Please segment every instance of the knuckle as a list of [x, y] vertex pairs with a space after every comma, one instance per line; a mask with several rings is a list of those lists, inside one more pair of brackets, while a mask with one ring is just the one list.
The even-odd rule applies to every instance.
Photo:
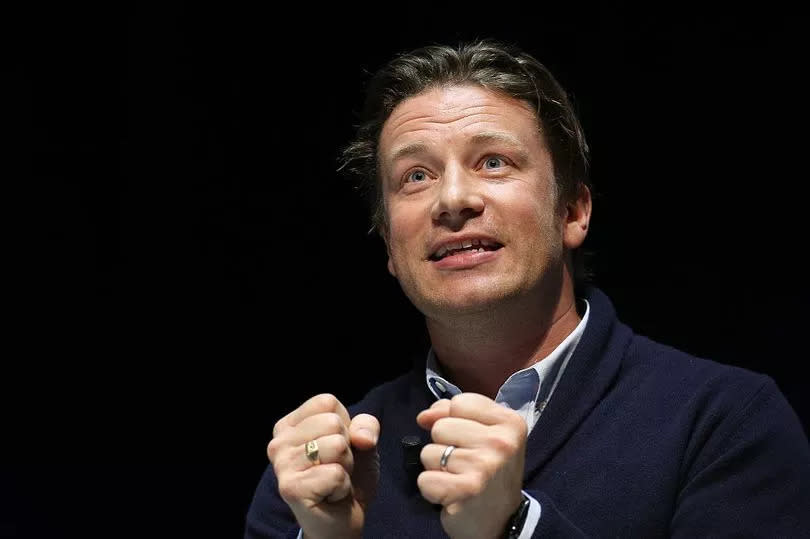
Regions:
[[489, 452], [481, 451], [476, 451], [471, 457], [473, 460], [475, 469], [480, 470], [491, 471], [497, 469], [500, 460]]
[[476, 470], [470, 474], [470, 479], [466, 486], [467, 494], [470, 496], [474, 496], [480, 494], [484, 489], [488, 482], [489, 476], [484, 470]]
[[520, 438], [526, 438], [528, 434], [528, 427], [525, 420], [521, 416], [515, 412], [510, 410], [511, 412], [509, 425], [513, 427], [515, 431]]
[[491, 431], [486, 437], [486, 446], [492, 450], [498, 453], [504, 452], [506, 444], [505, 440], [497, 433]]
[[470, 395], [463, 393], [461, 393], [454, 396], [450, 399], [450, 415], [453, 416], [457, 413], [461, 413], [464, 408], [466, 407], [470, 400]]
[[430, 501], [436, 503], [441, 499], [440, 486], [431, 481], [429, 475], [423, 472], [417, 478], [417, 485], [424, 497]]
[[500, 455], [506, 456], [514, 454], [518, 449], [518, 443], [510, 436], [506, 436], [500, 433], [493, 433], [487, 437], [487, 445], [493, 450]]
[[507, 455], [511, 456], [518, 452], [521, 446], [521, 444], [519, 440], [513, 437], [508, 437], [504, 439], [504, 446]]
[[443, 512], [444, 513], [446, 512], [447, 517], [453, 517], [457, 516], [461, 514], [463, 510], [463, 505], [459, 503], [454, 503], [448, 505]]
[[297, 494], [296, 487], [296, 482], [292, 480], [284, 478], [278, 477], [278, 485], [279, 493], [282, 498], [286, 502], [296, 499]]
[[273, 431], [272, 430], [274, 438], [275, 437], [279, 435], [283, 427], [283, 423], [281, 422], [284, 420], [279, 420], [274, 424]]
[[351, 452], [349, 442], [345, 437], [339, 436], [335, 441], [335, 449], [336, 453], [339, 458], [345, 457], [347, 454]]
[[315, 396], [317, 406], [322, 409], [330, 409], [334, 408], [339, 401], [333, 394], [329, 393], [323, 393]]
[[268, 443], [267, 448], [267, 454], [269, 461], [273, 462], [277, 454], [279, 449], [280, 443], [276, 437]]
[[342, 483], [346, 474], [345, 470], [338, 464], [330, 464], [326, 465], [322, 465], [324, 468], [324, 473], [325, 479], [329, 481], [332, 484], [338, 484]]
[[325, 426], [329, 431], [331, 433], [341, 433], [344, 427], [343, 423], [339, 415], [335, 413], [327, 413], [325, 420]]
[[431, 435], [434, 439], [444, 433], [449, 424], [448, 420], [451, 418], [444, 417], [435, 421], [431, 429]]
[[436, 444], [426, 444], [420, 452], [420, 459], [424, 467], [427, 468], [432, 464], [430, 463], [438, 462], [438, 457], [431, 457], [436, 451]]

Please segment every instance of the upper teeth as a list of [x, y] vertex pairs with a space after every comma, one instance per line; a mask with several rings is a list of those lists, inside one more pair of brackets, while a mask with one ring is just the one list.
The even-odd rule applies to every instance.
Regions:
[[448, 243], [442, 246], [436, 251], [435, 255], [438, 259], [444, 256], [450, 251], [464, 249], [476, 246], [484, 247], [497, 246], [497, 242], [492, 242], [488, 240], [473, 239], [471, 240], [463, 240], [461, 241]]

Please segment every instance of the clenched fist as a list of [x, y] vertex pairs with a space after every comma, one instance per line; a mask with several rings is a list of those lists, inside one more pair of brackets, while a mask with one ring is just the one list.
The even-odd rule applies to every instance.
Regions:
[[[493, 538], [502, 536], [508, 520], [520, 504], [527, 434], [527, 424], [517, 413], [482, 395], [471, 393], [462, 393], [449, 400], [443, 398], [417, 416], [417, 421], [422, 428], [430, 431], [433, 442], [422, 449], [421, 460], [426, 470], [418, 476], [418, 486], [424, 498], [433, 503], [442, 505], [441, 520], [444, 529], [451, 538]], [[446, 461], [445, 469], [441, 469], [440, 462], [447, 446], [455, 446]]]
[[[267, 452], [277, 478], [280, 495], [293, 512], [306, 539], [361, 537], [363, 528], [366, 508], [375, 494], [379, 478], [379, 457], [376, 446], [380, 430], [378, 419], [363, 413], [351, 419], [346, 408], [331, 394], [321, 394], [310, 399], [276, 423]], [[313, 440], [317, 443], [319, 462], [308, 459], [305, 445]]]

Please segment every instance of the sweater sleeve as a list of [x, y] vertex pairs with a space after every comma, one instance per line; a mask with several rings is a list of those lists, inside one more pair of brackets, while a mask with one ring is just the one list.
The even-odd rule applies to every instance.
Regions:
[[764, 381], [748, 400], [735, 407], [739, 411], [718, 422], [706, 437], [695, 457], [686, 463], [684, 476], [671, 523], [670, 533], [672, 537], [718, 536], [787, 537], [809, 536], [810, 532], [810, 447], [798, 418], [771, 378], [765, 377]]
[[297, 539], [300, 529], [291, 511], [278, 493], [277, 482], [270, 464], [265, 471], [256, 490], [246, 518], [245, 539]]

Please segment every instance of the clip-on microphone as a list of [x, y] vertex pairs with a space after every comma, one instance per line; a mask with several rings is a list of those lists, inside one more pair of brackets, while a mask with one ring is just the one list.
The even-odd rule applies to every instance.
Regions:
[[420, 454], [422, 449], [426, 444], [419, 436], [413, 435], [409, 435], [402, 438], [401, 442], [403, 450], [403, 467], [408, 478], [409, 485], [413, 488], [417, 488], [417, 477], [424, 469], [421, 461]]

